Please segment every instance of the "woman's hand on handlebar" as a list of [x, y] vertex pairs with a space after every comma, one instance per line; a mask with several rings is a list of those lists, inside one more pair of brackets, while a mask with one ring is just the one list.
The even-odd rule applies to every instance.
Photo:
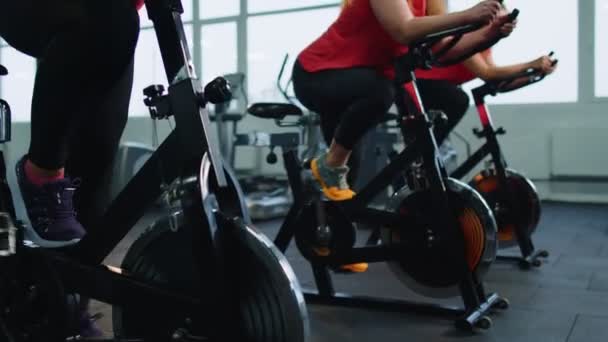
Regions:
[[517, 20], [511, 21], [510, 16], [509, 18], [509, 13], [505, 11], [501, 11], [500, 15], [492, 21], [492, 22], [487, 28], [486, 35], [489, 40], [495, 39], [497, 36], [504, 37], [508, 37], [513, 31], [516, 27], [517, 23]]
[[538, 58], [530, 63], [532, 68], [536, 69], [543, 73], [543, 74], [548, 75], [554, 72], [557, 66], [549, 56], [545, 55]]
[[501, 33], [503, 37], [508, 37], [514, 30], [517, 26], [517, 20], [514, 21], [509, 23], [509, 22], [506, 23], [501, 26], [500, 27], [500, 33]]
[[467, 24], [475, 24], [480, 23], [487, 24], [495, 20], [502, 8], [502, 5], [496, 0], [485, 0], [472, 7], [464, 12], [467, 16], [468, 20]]

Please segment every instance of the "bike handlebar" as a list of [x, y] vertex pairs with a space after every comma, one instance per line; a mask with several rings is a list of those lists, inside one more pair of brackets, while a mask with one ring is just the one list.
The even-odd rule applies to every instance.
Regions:
[[[409, 71], [419, 68], [429, 69], [435, 66], [446, 66], [451, 64], [455, 64], [467, 59], [477, 53], [486, 49], [495, 44], [498, 40], [504, 38], [499, 35], [493, 40], [489, 41], [466, 54], [450, 60], [446, 62], [440, 62], [439, 59], [447, 54], [461, 39], [466, 34], [478, 30], [484, 26], [484, 22], [475, 24], [470, 24], [439, 32], [430, 34], [409, 44], [409, 51], [404, 55], [397, 58], [397, 64], [407, 65], [406, 69], [410, 69]], [[448, 36], [454, 38], [438, 51], [434, 52], [431, 50], [433, 46]], [[513, 22], [518, 17], [520, 13], [519, 9], [514, 9], [509, 15], [509, 22]]]
[[[472, 90], [475, 97], [482, 97], [488, 95], [494, 96], [499, 93], [505, 93], [517, 90], [542, 81], [547, 75], [537, 68], [529, 68], [529, 69], [502, 79], [488, 81], [483, 85]], [[524, 78], [528, 78], [527, 82], [514, 86], [513, 83]], [[554, 66], [560, 61], [556, 59], [552, 61], [552, 66]], [[552, 50], [548, 56], [551, 57], [555, 54]]]
[[454, 37], [463, 35], [477, 30], [485, 25], [482, 23], [478, 23], [476, 24], [472, 24], [461, 26], [454, 28], [430, 34], [413, 42], [409, 44], [410, 49], [413, 49], [423, 47], [426, 45], [431, 45], [436, 43], [445, 38], [452, 36]]

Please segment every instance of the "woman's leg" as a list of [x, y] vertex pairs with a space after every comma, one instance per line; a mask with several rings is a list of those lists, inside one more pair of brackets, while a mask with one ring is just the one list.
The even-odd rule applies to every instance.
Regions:
[[[139, 30], [139, 18], [136, 10], [129, 0], [90, 0], [86, 1], [66, 0], [56, 1], [34, 0], [14, 1], [0, 0], [0, 35], [16, 48], [37, 58], [39, 62], [35, 83], [31, 117], [31, 142], [29, 152], [16, 166], [19, 183], [34, 231], [44, 240], [73, 243], [84, 235], [84, 229], [75, 218], [72, 198], [75, 190], [75, 184], [62, 176], [72, 146], [85, 145], [100, 134], [104, 135], [108, 126], [97, 125], [103, 133], [84, 135], [79, 133], [83, 124], [93, 121], [94, 117], [100, 115], [96, 108], [103, 104], [111, 90], [124, 76], [133, 58]], [[126, 115], [127, 107], [105, 118], [119, 127], [124, 126], [120, 118]], [[74, 142], [73, 136], [82, 138]]]
[[468, 95], [458, 86], [448, 81], [440, 80], [418, 79], [416, 83], [421, 96], [424, 107], [428, 110], [439, 110], [444, 112], [448, 118], [447, 124], [440, 126], [436, 126], [434, 130], [439, 146], [461, 120], [468, 110], [470, 101]]
[[[29, 155], [18, 163], [17, 171], [20, 185], [33, 227], [45, 240], [76, 241], [84, 234], [84, 229], [74, 217], [74, 187], [71, 181], [62, 178], [64, 167], [82, 179], [83, 185], [76, 198], [75, 206], [79, 211], [79, 219], [88, 224], [97, 217], [98, 200], [94, 195], [114, 154], [127, 118], [133, 70], [132, 62], [139, 29], [139, 16], [129, 1], [119, 0], [58, 1], [42, 0], [0, 0], [0, 35], [13, 46], [39, 60], [32, 106], [32, 129]], [[102, 333], [88, 317], [88, 299], [83, 297], [79, 305], [80, 325], [75, 333], [86, 338], [98, 336]]]
[[[321, 117], [321, 125], [326, 142], [332, 142], [327, 152], [311, 162], [312, 171], [322, 190], [329, 199], [337, 201], [353, 198], [354, 194], [347, 182], [348, 167], [346, 165], [356, 144], [370, 128], [376, 125], [378, 121], [390, 107], [393, 101], [393, 90], [391, 82], [379, 75], [376, 70], [368, 68], [360, 68], [344, 70], [331, 70], [314, 73], [309, 73], [304, 70], [296, 63], [293, 74], [294, 80], [294, 89], [298, 98], [307, 108], [318, 113]], [[368, 267], [367, 263], [357, 263], [348, 265], [342, 265], [339, 270], [345, 272], [365, 272]], [[318, 253], [322, 254], [327, 251], [320, 249]]]
[[71, 135], [69, 156], [66, 163], [66, 174], [82, 180], [74, 199], [78, 220], [88, 229], [92, 228], [104, 213], [110, 199], [102, 196], [108, 192], [103, 190], [108, 180], [119, 143], [128, 119], [128, 112], [133, 80], [133, 62], [124, 71], [123, 75], [111, 89], [103, 91], [102, 96], [91, 98], [91, 102], [96, 102], [95, 106], [84, 110], [81, 116], [82, 119], [76, 134]]
[[[368, 130], [376, 125], [379, 119], [390, 107], [393, 101], [394, 93], [391, 82], [383, 77], [375, 70], [371, 68], [358, 68], [339, 70], [330, 70], [314, 73], [308, 73], [297, 64], [294, 68], [294, 87], [299, 100], [311, 110], [320, 113], [322, 129], [327, 142], [331, 142], [328, 152], [320, 163], [325, 165], [331, 171], [336, 171], [334, 175], [328, 174], [327, 188], [333, 187], [339, 190], [343, 190], [348, 187], [343, 176], [347, 173], [345, 166], [356, 144]], [[336, 200], [341, 195], [333, 196]], [[334, 191], [337, 195], [340, 191]]]

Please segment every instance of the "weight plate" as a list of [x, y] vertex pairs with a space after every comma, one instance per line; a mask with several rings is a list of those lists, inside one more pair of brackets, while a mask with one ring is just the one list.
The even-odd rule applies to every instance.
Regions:
[[389, 267], [406, 286], [414, 291], [427, 297], [440, 298], [454, 297], [459, 295], [459, 282], [463, 275], [463, 271], [454, 255], [464, 252], [469, 269], [476, 273], [480, 279], [486, 274], [495, 259], [497, 250], [496, 225], [491, 211], [481, 196], [469, 186], [457, 180], [449, 178], [446, 182], [449, 202], [459, 220], [464, 239], [464, 246], [453, 245], [451, 250], [448, 246], [439, 244], [429, 245], [434, 217], [438, 214], [433, 212], [432, 198], [429, 192], [413, 192], [406, 188], [402, 189], [392, 198], [389, 209], [397, 212], [404, 216], [404, 226], [390, 229], [386, 226], [382, 230], [382, 243], [387, 244], [398, 243], [405, 238], [413, 247], [404, 250], [401, 260], [388, 262]]
[[532, 236], [536, 230], [540, 219], [541, 209], [540, 199], [537, 191], [533, 183], [527, 178], [513, 169], [507, 169], [507, 183], [516, 200], [514, 205], [509, 203], [507, 192], [501, 191], [496, 170], [494, 169], [487, 169], [476, 175], [470, 183], [484, 198], [494, 213], [498, 228], [499, 249], [508, 248], [517, 246], [517, 241], [515, 237], [515, 227], [518, 222], [522, 224], [528, 236]]
[[[298, 282], [293, 271], [285, 258], [268, 238], [250, 226], [243, 225], [231, 228], [223, 227], [223, 244], [226, 248], [226, 261], [232, 283], [237, 285], [238, 304], [241, 311], [235, 317], [235, 331], [244, 332], [243, 340], [252, 341], [277, 342], [306, 341], [309, 335], [307, 310]], [[170, 230], [170, 220], [165, 218], [158, 221], [136, 241], [129, 251], [123, 262], [122, 267], [136, 278], [153, 280], [182, 293], [197, 294], [196, 290], [204, 279], [204, 275], [197, 269], [192, 249], [192, 231], [181, 222], [177, 230]], [[180, 315], [163, 312], [155, 312], [149, 308], [125, 308], [113, 307], [115, 335], [124, 338], [135, 338], [149, 335], [169, 337], [175, 330], [181, 327], [186, 318]], [[195, 328], [203, 332], [209, 328], [198, 322], [194, 322]]]

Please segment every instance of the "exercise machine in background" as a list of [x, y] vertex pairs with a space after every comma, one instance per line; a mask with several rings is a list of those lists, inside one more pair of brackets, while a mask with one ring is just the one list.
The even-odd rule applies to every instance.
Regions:
[[236, 170], [237, 175], [245, 193], [245, 200], [252, 219], [263, 220], [284, 217], [293, 203], [293, 195], [289, 186], [288, 180], [284, 177], [255, 175], [239, 171], [234, 163], [238, 151], [237, 147], [269, 148], [266, 158], [266, 163], [275, 164], [280, 160], [275, 152], [275, 148], [287, 145], [296, 145], [302, 158], [308, 159], [318, 155], [325, 148], [319, 126], [319, 117], [316, 113], [310, 112], [304, 113], [294, 96], [290, 94], [291, 76], [285, 81], [285, 70], [289, 60], [289, 55], [285, 55], [276, 80], [276, 87], [285, 100], [285, 104], [275, 104], [282, 113], [288, 116], [296, 115], [297, 119], [291, 121], [277, 120], [277, 126], [293, 130], [288, 133], [270, 134], [261, 131], [245, 132], [238, 132], [235, 122], [231, 139], [227, 135], [223, 143], [231, 146], [231, 155], [232, 165]]
[[[532, 238], [540, 220], [541, 208], [540, 198], [532, 181], [516, 170], [509, 168], [497, 137], [506, 134], [506, 130], [502, 127], [495, 128], [490, 112], [485, 100], [486, 96], [495, 96], [500, 93], [507, 93], [542, 81], [546, 75], [535, 69], [530, 69], [523, 72], [501, 80], [490, 81], [472, 90], [472, 92], [482, 127], [481, 129], [474, 128], [473, 133], [480, 139], [484, 139], [485, 143], [476, 151], [460, 166], [449, 175], [461, 180], [478, 165], [485, 161], [484, 169], [472, 177], [470, 183], [486, 200], [492, 209], [498, 225], [499, 248], [504, 249], [517, 246], [520, 251], [520, 256], [498, 256], [499, 260], [516, 262], [523, 269], [540, 266], [543, 258], [549, 257], [548, 251], [535, 248]], [[554, 65], [559, 61], [553, 60]], [[549, 55], [554, 56], [552, 51]]]

